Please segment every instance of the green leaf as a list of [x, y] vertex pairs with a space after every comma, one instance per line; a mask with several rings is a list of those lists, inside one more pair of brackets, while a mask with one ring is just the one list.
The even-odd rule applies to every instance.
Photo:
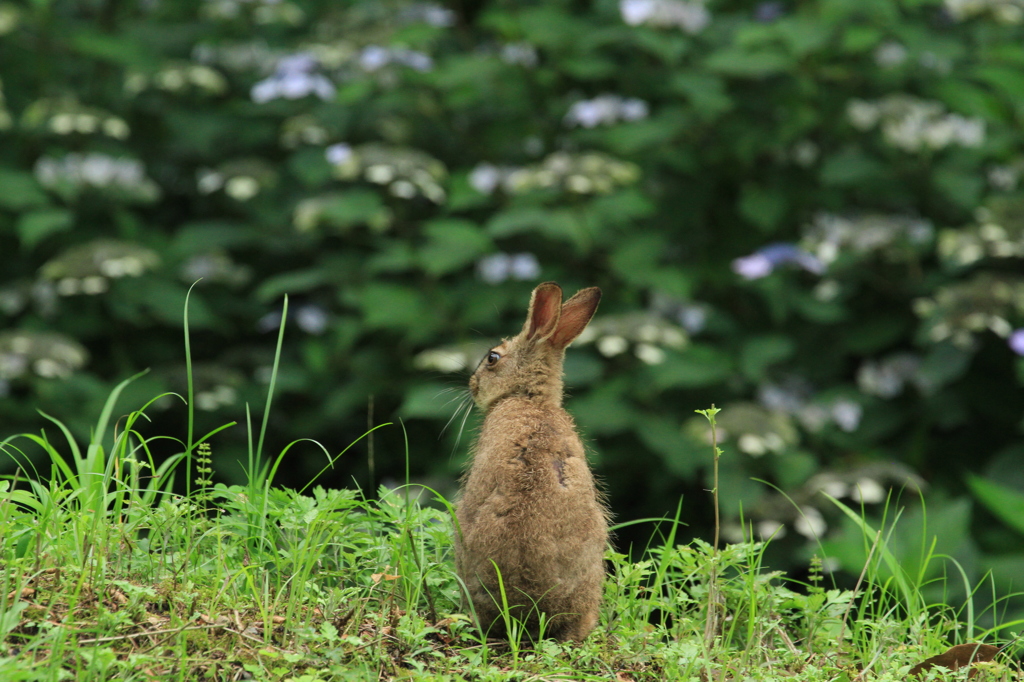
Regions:
[[827, 185], [840, 186], [847, 186], [854, 185], [877, 179], [888, 175], [886, 168], [882, 163], [868, 156], [858, 148], [850, 146], [839, 152], [826, 158], [823, 163], [820, 172], [821, 182]]
[[1004, 487], [973, 474], [968, 474], [967, 482], [970, 489], [979, 502], [994, 515], [1010, 527], [1024, 535], [1024, 493]]
[[619, 72], [620, 65], [613, 59], [588, 54], [577, 58], [570, 57], [562, 60], [560, 66], [569, 76], [582, 81], [600, 80], [612, 77]]
[[356, 188], [327, 196], [321, 208], [320, 218], [325, 224], [342, 231], [364, 224], [380, 230], [391, 222], [391, 212], [384, 204], [379, 194], [371, 189]]
[[679, 118], [660, 116], [641, 121], [614, 126], [602, 132], [601, 136], [610, 150], [616, 154], [625, 155], [638, 154], [649, 148], [662, 146], [670, 142], [680, 131], [682, 122]]
[[910, 323], [904, 315], [878, 313], [872, 318], [858, 316], [856, 324], [842, 333], [843, 344], [847, 350], [858, 355], [865, 356], [880, 352], [897, 343], [902, 336], [907, 333]]
[[775, 27], [795, 55], [802, 57], [819, 50], [826, 46], [832, 36], [831, 27], [816, 19], [800, 16], [792, 16], [779, 21]]
[[591, 242], [591, 237], [578, 217], [569, 210], [552, 211], [530, 206], [514, 208], [495, 214], [486, 225], [487, 233], [495, 238], [505, 238], [531, 232], [536, 232], [555, 240], [570, 242], [585, 252]]
[[635, 412], [624, 396], [625, 382], [620, 378], [599, 385], [585, 395], [572, 398], [568, 405], [568, 409], [577, 419], [582, 431], [589, 436], [609, 435], [623, 432], [630, 428], [636, 417]]
[[457, 173], [452, 175], [449, 182], [449, 195], [447, 205], [448, 210], [452, 212], [458, 212], [487, 205], [491, 200], [490, 196], [480, 193], [469, 184], [469, 173]]
[[625, 281], [641, 285], [647, 281], [647, 275], [654, 269], [658, 267], [667, 247], [667, 238], [665, 234], [657, 231], [637, 231], [622, 237], [618, 242], [615, 249], [609, 256], [609, 264], [614, 272]]
[[845, 29], [841, 43], [843, 50], [850, 53], [859, 53], [867, 51], [874, 48], [886, 36], [883, 32], [877, 28], [872, 26], [858, 25], [851, 25]]
[[961, 378], [967, 371], [974, 356], [974, 352], [967, 349], [961, 348], [949, 341], [946, 341], [933, 345], [923, 359], [917, 373], [920, 381], [929, 389], [933, 391]]
[[46, 194], [39, 185], [32, 174], [6, 169], [0, 169], [0, 207], [15, 211], [19, 211], [44, 205], [49, 202]]
[[976, 171], [969, 171], [950, 165], [944, 165], [934, 171], [933, 180], [940, 194], [953, 203], [966, 210], [970, 210], [978, 206], [981, 197], [986, 187], [986, 179]]
[[793, 67], [792, 58], [780, 52], [770, 50], [746, 51], [735, 48], [726, 48], [712, 53], [705, 61], [705, 66], [713, 72], [732, 77], [759, 79], [786, 72]]
[[79, 30], [69, 37], [71, 45], [83, 56], [109, 62], [118, 65], [149, 71], [154, 70], [159, 67], [159, 62], [145, 44], [133, 40], [117, 34], [103, 33], [86, 30]]
[[707, 73], [685, 72], [672, 75], [667, 84], [667, 89], [671, 92], [677, 92], [685, 96], [701, 118], [705, 120], [711, 120], [733, 109], [733, 101], [727, 93], [725, 80], [717, 75]]
[[[109, 298], [111, 307], [121, 317], [142, 326], [152, 318], [170, 327], [180, 327], [184, 324], [181, 312], [184, 308], [188, 290], [176, 282], [153, 276], [118, 279], [113, 284]], [[207, 302], [197, 291], [193, 291], [189, 299], [189, 326], [199, 329], [213, 327], [215, 318]]]
[[389, 240], [382, 243], [373, 256], [366, 260], [367, 272], [372, 274], [405, 272], [414, 269], [419, 263], [418, 257], [411, 244], [404, 240]]
[[608, 194], [596, 197], [592, 200], [588, 208], [588, 220], [596, 221], [605, 226], [618, 226], [647, 218], [656, 213], [657, 207], [653, 201], [640, 190], [631, 187]]
[[476, 223], [467, 220], [449, 219], [442, 219], [429, 222], [422, 228], [427, 237], [427, 243], [419, 249], [420, 264], [427, 273], [436, 277], [458, 270], [473, 262], [481, 256], [494, 248], [492, 240]]
[[639, 416], [634, 431], [647, 448], [659, 455], [668, 470], [680, 477], [691, 477], [704, 462], [710, 451], [710, 447], [705, 447], [684, 435], [678, 422], [670, 417], [647, 413]]
[[553, 214], [545, 209], [533, 207], [515, 208], [496, 213], [487, 223], [486, 230], [493, 238], [504, 238], [530, 232], [541, 231], [553, 218]]
[[204, 253], [218, 248], [227, 249], [260, 244], [264, 238], [261, 232], [248, 225], [215, 220], [186, 223], [178, 227], [168, 251], [180, 258], [199, 253]]
[[1007, 112], [1003, 103], [996, 97], [985, 89], [964, 80], [946, 79], [935, 86], [936, 94], [951, 110], [964, 115], [981, 117], [990, 121], [1006, 120]]
[[792, 357], [795, 351], [795, 344], [789, 337], [778, 335], [764, 335], [750, 338], [743, 347], [740, 357], [740, 367], [745, 376], [752, 381], [757, 382], [765, 378], [768, 368]]
[[285, 294], [293, 294], [306, 292], [324, 285], [334, 280], [333, 276], [326, 268], [314, 267], [295, 271], [283, 273], [269, 277], [263, 281], [254, 294], [257, 299], [263, 302], [275, 301]]
[[660, 263], [668, 246], [664, 233], [655, 231], [637, 231], [628, 236], [622, 237], [609, 256], [609, 265], [621, 280], [640, 288], [654, 288], [679, 299], [688, 298], [692, 292], [692, 279], [690, 273], [677, 266], [667, 266]]
[[332, 167], [321, 148], [306, 148], [298, 151], [288, 159], [288, 169], [307, 187], [320, 187], [331, 179], [333, 171]]
[[416, 385], [405, 391], [403, 403], [399, 409], [399, 415], [408, 418], [450, 418], [460, 403], [450, 401], [449, 386], [439, 383], [426, 383]]
[[390, 283], [374, 283], [368, 285], [359, 296], [359, 304], [362, 310], [365, 325], [370, 328], [384, 328], [412, 330], [419, 327], [432, 328], [434, 324], [428, 324], [433, 310], [426, 302], [422, 294], [417, 289]]
[[1020, 106], [1020, 97], [1024, 90], [1024, 75], [1019, 68], [997, 65], [983, 65], [975, 68], [971, 73], [973, 77], [998, 89], [1010, 101]]
[[731, 360], [728, 354], [709, 345], [694, 344], [681, 352], [667, 351], [664, 363], [645, 367], [646, 380], [658, 389], [663, 390], [673, 388], [696, 388], [708, 386], [723, 382], [731, 376], [733, 369]]
[[742, 187], [739, 203], [740, 213], [748, 220], [765, 232], [774, 232], [779, 226], [781, 220], [787, 209], [786, 196], [780, 191], [762, 187], [748, 182]]
[[65, 232], [71, 229], [74, 222], [74, 213], [68, 209], [48, 208], [37, 210], [22, 214], [18, 220], [16, 229], [23, 248], [30, 249], [50, 235], [60, 232]]

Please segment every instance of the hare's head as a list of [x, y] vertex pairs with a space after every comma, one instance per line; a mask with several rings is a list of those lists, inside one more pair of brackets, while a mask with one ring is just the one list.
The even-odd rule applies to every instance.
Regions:
[[562, 397], [562, 368], [565, 348], [584, 330], [595, 312], [601, 297], [601, 290], [596, 287], [582, 289], [563, 304], [561, 287], [553, 282], [547, 282], [537, 286], [533, 292], [526, 321], [522, 331], [515, 337], [507, 339], [487, 352], [472, 376], [469, 385], [476, 404], [485, 411], [499, 399], [514, 395], [560, 404]]

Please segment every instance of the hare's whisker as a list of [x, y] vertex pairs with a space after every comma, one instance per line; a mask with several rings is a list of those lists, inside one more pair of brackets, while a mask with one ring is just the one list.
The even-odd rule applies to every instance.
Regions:
[[458, 448], [465, 426], [467, 420], [472, 410], [473, 405], [472, 396], [467, 396], [465, 404], [465, 412], [461, 423], [453, 450], [453, 454]]
[[466, 395], [457, 395], [446, 402], [445, 407], [454, 400], [461, 399], [461, 401], [452, 414], [452, 415], [441, 430], [438, 437], [439, 440], [444, 435], [448, 428], [457, 417], [459, 413], [466, 405], [466, 401], [470, 399], [470, 396]]

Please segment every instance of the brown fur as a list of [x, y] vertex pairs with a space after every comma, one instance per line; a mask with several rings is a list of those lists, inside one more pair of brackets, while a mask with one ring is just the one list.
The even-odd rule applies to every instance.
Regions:
[[525, 623], [532, 637], [539, 633], [538, 610], [547, 616], [545, 635], [562, 640], [582, 640], [596, 626], [604, 576], [603, 555], [607, 539], [607, 511], [601, 502], [572, 418], [562, 407], [563, 392], [562, 371], [565, 347], [582, 332], [596, 310], [601, 294], [597, 287], [583, 289], [562, 305], [560, 286], [549, 281], [535, 288], [524, 328], [515, 338], [505, 340], [486, 355], [469, 381], [475, 402], [486, 413], [468, 474], [464, 477], [457, 512], [456, 569], [465, 584], [484, 631], [493, 636], [505, 636], [498, 579], [493, 565], [499, 568], [511, 614]]

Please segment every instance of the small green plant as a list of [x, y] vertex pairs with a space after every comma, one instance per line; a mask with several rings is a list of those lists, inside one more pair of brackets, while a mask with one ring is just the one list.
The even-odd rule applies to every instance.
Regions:
[[713, 405], [708, 409], [695, 411], [707, 419], [710, 425], [712, 438], [713, 486], [714, 525], [713, 529], [714, 539], [711, 546], [707, 594], [707, 610], [705, 630], [704, 634], [705, 646], [711, 649], [720, 630], [721, 608], [718, 591], [718, 567], [717, 563], [719, 540], [721, 527], [719, 497], [719, 460], [721, 453], [718, 442], [716, 415], [721, 411]]

